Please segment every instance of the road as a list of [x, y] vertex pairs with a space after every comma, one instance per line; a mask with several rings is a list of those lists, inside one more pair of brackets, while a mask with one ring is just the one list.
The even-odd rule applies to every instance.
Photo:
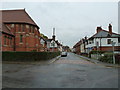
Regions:
[[106, 67], [102, 65], [95, 64], [85, 60], [72, 53], [68, 53], [68, 56], [66, 57], [62, 57], [58, 60], [53, 63], [49, 64], [45, 64], [41, 65], [41, 64], [34, 65], [16, 64], [3, 64], [3, 87], [6, 88], [117, 88], [118, 86], [118, 69], [116, 68], [110, 67]]

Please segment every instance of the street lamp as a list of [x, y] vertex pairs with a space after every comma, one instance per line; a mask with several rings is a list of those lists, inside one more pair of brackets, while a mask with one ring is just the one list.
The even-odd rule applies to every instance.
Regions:
[[97, 51], [97, 61], [99, 57], [98, 54], [99, 44], [98, 40], [96, 43]]
[[114, 51], [114, 47], [116, 43], [116, 42], [111, 41], [111, 43], [113, 50], [113, 64], [115, 64], [115, 58]]

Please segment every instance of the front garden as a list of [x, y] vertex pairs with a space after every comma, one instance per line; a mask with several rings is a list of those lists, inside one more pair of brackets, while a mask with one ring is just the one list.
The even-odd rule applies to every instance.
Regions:
[[[89, 54], [89, 58], [96, 59], [98, 59], [100, 61], [109, 63], [113, 63], [113, 52], [109, 52], [101, 51], [91, 51]], [[115, 58], [115, 62], [116, 64], [120, 64], [120, 53], [114, 53]]]

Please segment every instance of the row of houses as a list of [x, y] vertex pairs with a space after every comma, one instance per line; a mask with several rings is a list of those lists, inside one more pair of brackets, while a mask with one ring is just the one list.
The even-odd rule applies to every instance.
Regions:
[[113, 48], [112, 44], [114, 43], [115, 52], [116, 51], [120, 51], [120, 34], [114, 33], [112, 30], [112, 25], [110, 24], [109, 23], [108, 30], [101, 29], [103, 28], [101, 27], [97, 27], [96, 32], [96, 33], [89, 38], [85, 37], [83, 38], [79, 41], [73, 46], [73, 52], [77, 54], [81, 54], [85, 53], [89, 54], [88, 53], [93, 50], [106, 51], [112, 51], [113, 49]]
[[56, 40], [55, 39], [55, 35], [50, 39], [42, 37], [40, 33], [40, 28], [33, 20], [25, 10], [26, 9], [20, 9], [18, 10], [0, 10], [0, 14], [2, 17], [1, 21], [0, 22], [0, 41], [1, 39], [0, 44], [2, 46], [0, 46], [1, 51], [62, 51], [62, 44], [61, 44]]

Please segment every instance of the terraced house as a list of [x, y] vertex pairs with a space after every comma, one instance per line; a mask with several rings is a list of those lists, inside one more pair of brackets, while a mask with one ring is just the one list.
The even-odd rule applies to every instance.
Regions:
[[109, 23], [108, 30], [101, 29], [103, 28], [101, 27], [97, 27], [96, 32], [95, 34], [88, 39], [88, 44], [86, 45], [86, 49], [87, 53], [91, 51], [92, 50], [108, 51], [112, 51], [113, 50], [112, 43], [113, 41], [115, 43], [114, 48], [115, 46], [115, 51], [120, 51], [120, 34], [114, 33], [112, 29], [112, 25], [110, 24]]
[[110, 24], [109, 23], [108, 30], [101, 29], [103, 28], [101, 27], [97, 27], [96, 32], [96, 33], [89, 38], [86, 37], [75, 44], [73, 48], [73, 52], [77, 54], [88, 53], [93, 50], [106, 51], [112, 51], [113, 49], [112, 43], [114, 42], [115, 43], [114, 47], [115, 51], [120, 52], [120, 34], [114, 33], [112, 29], [112, 25]]
[[1, 24], [0, 31], [2, 34], [1, 39], [2, 37], [2, 51], [40, 51], [40, 37], [39, 39], [40, 35], [39, 28], [37, 25], [24, 9], [19, 9], [21, 10], [1, 10], [0, 13], [2, 13], [2, 22], [0, 24]]

